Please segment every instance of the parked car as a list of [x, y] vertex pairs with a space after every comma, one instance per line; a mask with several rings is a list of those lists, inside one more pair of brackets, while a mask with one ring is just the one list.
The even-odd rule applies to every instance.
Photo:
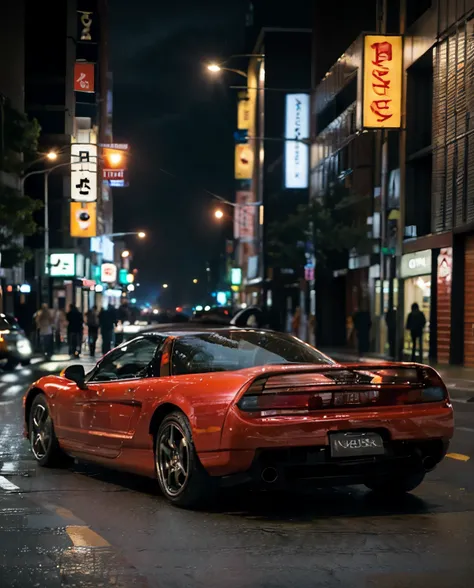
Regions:
[[33, 352], [32, 346], [24, 331], [23, 331], [14, 317], [10, 315], [0, 314], [0, 366], [5, 370], [12, 370], [18, 365], [29, 365]]
[[314, 348], [290, 335], [253, 328], [206, 328], [190, 324], [143, 333], [108, 353], [87, 376], [82, 365], [70, 365], [61, 376], [47, 376], [34, 383], [24, 397], [25, 436], [29, 439], [33, 455], [41, 466], [52, 466], [66, 455], [155, 478], [168, 501], [187, 508], [211, 499], [222, 484], [250, 484], [266, 489], [305, 486], [362, 484], [387, 496], [413, 491], [444, 457], [453, 434], [453, 411], [446, 386], [434, 368], [418, 364], [338, 364]]

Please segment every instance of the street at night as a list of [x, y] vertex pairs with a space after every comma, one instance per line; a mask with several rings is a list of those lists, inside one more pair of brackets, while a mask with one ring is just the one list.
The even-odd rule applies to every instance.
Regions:
[[363, 487], [333, 488], [303, 494], [225, 493], [212, 510], [185, 511], [169, 505], [160, 494], [155, 481], [78, 463], [66, 469], [39, 469], [22, 435], [21, 398], [27, 384], [40, 374], [38, 364], [0, 376], [0, 575], [2, 588], [110, 587], [179, 588], [194, 586], [241, 588], [297, 586], [301, 588], [326, 587], [421, 588], [468, 587], [474, 572], [474, 403], [465, 402], [470, 396], [458, 392], [455, 403], [456, 429], [449, 456], [414, 493], [396, 502], [375, 497]]
[[0, 21], [0, 588], [472, 588], [474, 575], [474, 0], [182, 0], [175, 2], [144, 0], [3, 0]]

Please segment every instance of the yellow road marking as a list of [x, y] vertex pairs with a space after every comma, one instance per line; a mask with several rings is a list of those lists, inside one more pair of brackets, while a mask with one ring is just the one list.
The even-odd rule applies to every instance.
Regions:
[[466, 462], [466, 461], [470, 460], [470, 457], [469, 456], [457, 453], [448, 453], [446, 456], [446, 457], [457, 460]]
[[56, 508], [55, 509], [56, 513], [63, 518], [71, 520], [77, 519], [77, 518], [73, 513], [73, 512], [66, 508], [62, 507], [58, 507]]
[[102, 537], [88, 527], [86, 526], [67, 526], [66, 531], [75, 547], [107, 547], [111, 545]]

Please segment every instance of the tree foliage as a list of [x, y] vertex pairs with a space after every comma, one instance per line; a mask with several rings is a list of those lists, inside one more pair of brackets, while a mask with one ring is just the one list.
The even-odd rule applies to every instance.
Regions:
[[358, 215], [355, 209], [358, 199], [352, 196], [348, 190], [339, 184], [334, 184], [320, 197], [311, 201], [308, 205], [301, 206], [295, 214], [289, 216], [285, 221], [271, 224], [268, 233], [268, 244], [270, 258], [274, 266], [279, 267], [301, 268], [306, 262], [305, 252], [308, 251], [308, 243], [312, 244], [317, 264], [321, 267], [326, 267], [331, 256], [336, 253], [343, 253], [355, 248], [360, 251], [367, 247], [367, 227], [357, 222]]
[[32, 160], [37, 152], [40, 127], [36, 120], [29, 120], [27, 116], [17, 111], [6, 101], [2, 106], [0, 122], [0, 172], [5, 172], [0, 178], [0, 243], [1, 263], [3, 267], [12, 267], [29, 258], [29, 253], [22, 245], [21, 237], [32, 235], [37, 229], [33, 214], [42, 206], [41, 202], [32, 199], [24, 195], [20, 187], [20, 183], [24, 168], [24, 161]]

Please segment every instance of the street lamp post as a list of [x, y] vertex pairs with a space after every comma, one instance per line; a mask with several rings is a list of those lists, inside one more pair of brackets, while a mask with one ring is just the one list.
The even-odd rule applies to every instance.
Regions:
[[[28, 173], [21, 178], [21, 187], [23, 192], [25, 180], [34, 175], [44, 175], [44, 270], [47, 281], [49, 278], [49, 251], [50, 247], [49, 234], [49, 177], [52, 172], [59, 168], [68, 166], [69, 167], [82, 162], [73, 162], [67, 161], [46, 169], [33, 171]], [[48, 290], [47, 298], [49, 298], [49, 282], [47, 282], [47, 292]], [[57, 159], [51, 155], [51, 158], [48, 153], [48, 159], [52, 160]]]

